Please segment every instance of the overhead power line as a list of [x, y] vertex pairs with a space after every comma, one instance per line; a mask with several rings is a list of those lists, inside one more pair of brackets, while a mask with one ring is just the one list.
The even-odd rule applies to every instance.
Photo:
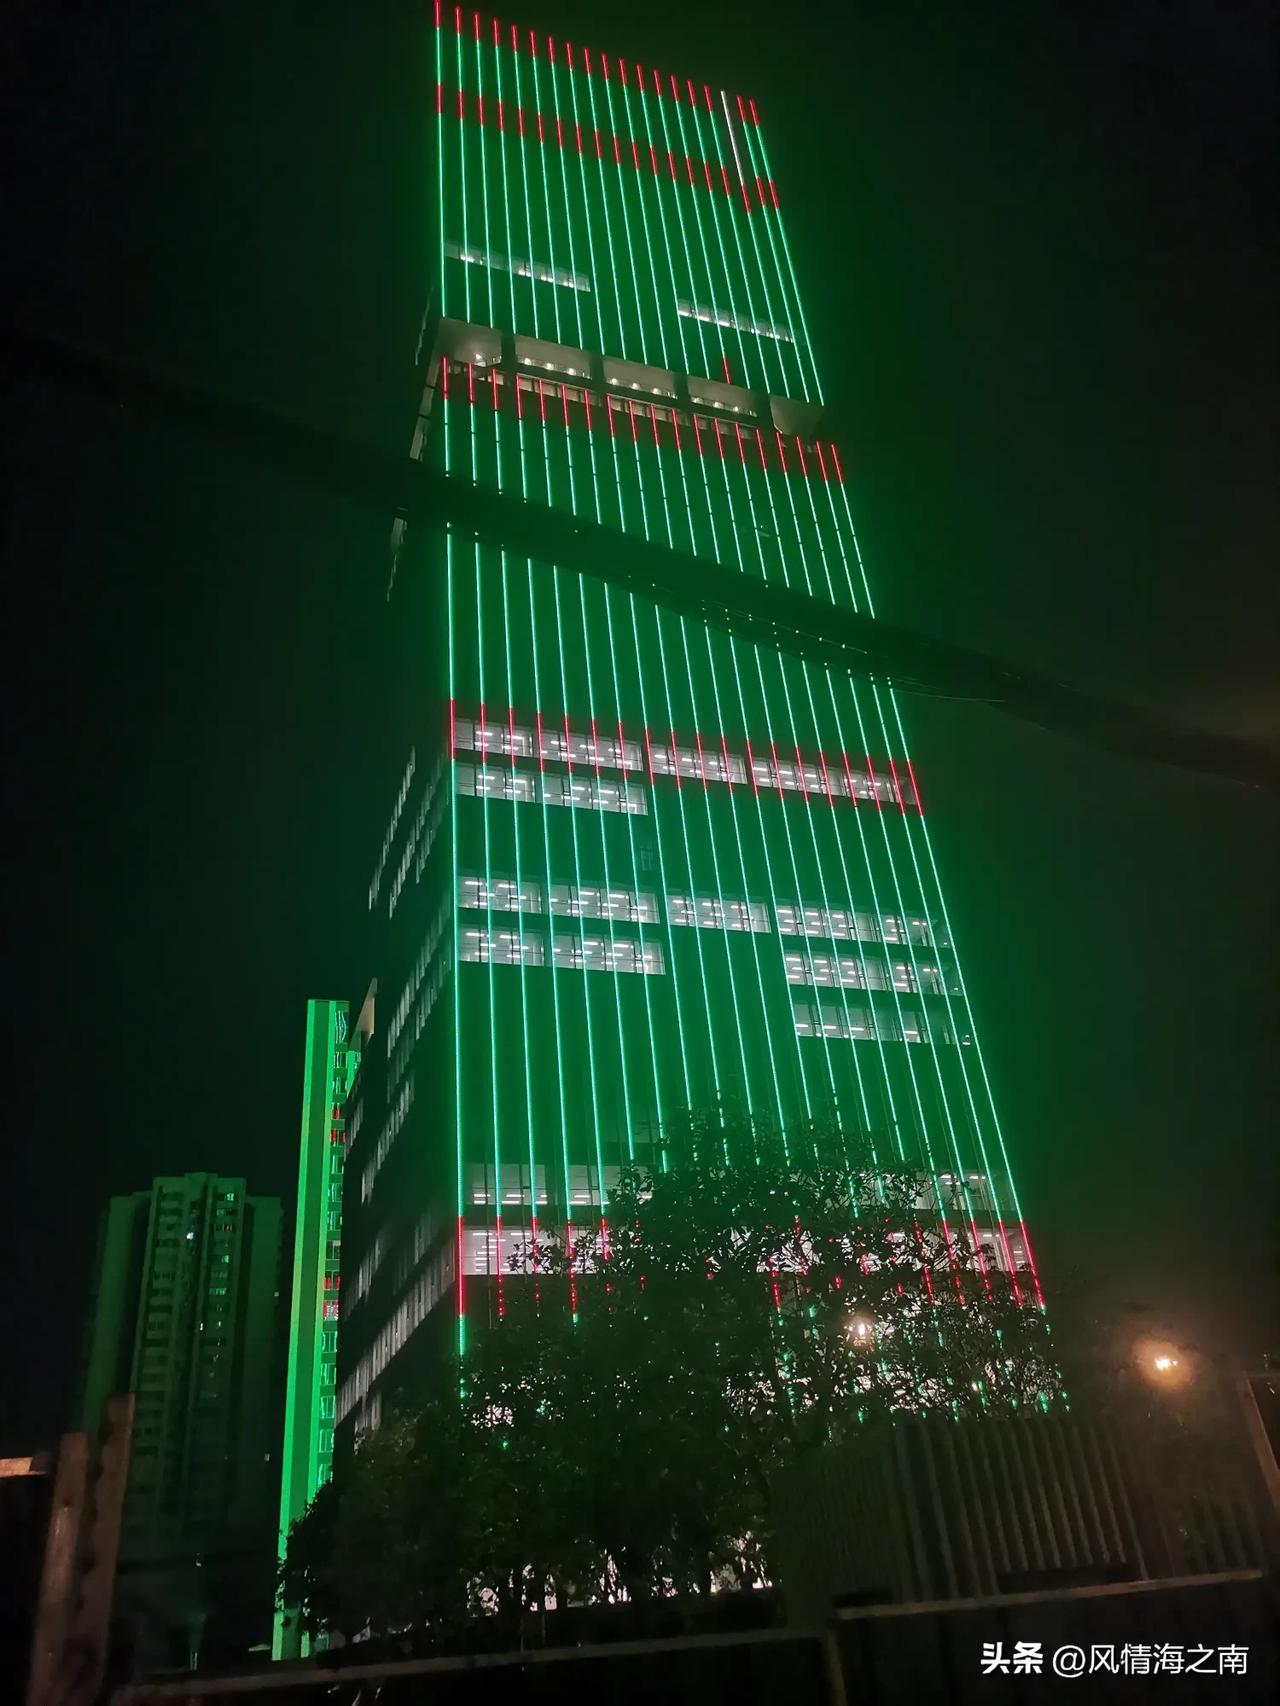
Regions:
[[723, 631], [850, 675], [886, 679], [901, 689], [981, 703], [1024, 721], [1128, 758], [1181, 768], [1280, 794], [1280, 754], [1261, 744], [1181, 724], [1155, 711], [1065, 685], [1046, 676], [683, 553], [629, 536], [539, 503], [438, 471], [301, 419], [160, 371], [43, 335], [9, 329], [0, 333], [8, 374], [58, 379], [141, 409], [189, 421], [264, 464], [346, 493], [385, 514], [434, 521], [491, 546], [589, 575]]

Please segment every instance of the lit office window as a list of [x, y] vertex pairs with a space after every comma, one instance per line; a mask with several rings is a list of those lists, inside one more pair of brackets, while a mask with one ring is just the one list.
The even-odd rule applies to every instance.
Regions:
[[[536, 1187], [536, 1202], [532, 1201], [530, 1170], [527, 1165], [503, 1163], [501, 1170], [501, 1204], [507, 1206], [544, 1206], [548, 1200], [546, 1169], [540, 1165], [536, 1168], [534, 1180]], [[492, 1164], [472, 1163], [467, 1167], [467, 1187], [468, 1199], [473, 1206], [493, 1206], [497, 1201], [496, 1170]]]
[[896, 803], [897, 799], [891, 779], [871, 776], [863, 771], [846, 769], [842, 759], [829, 760], [823, 765], [755, 754], [752, 760], [752, 777], [758, 788], [797, 791], [828, 797], [843, 797]]
[[647, 815], [648, 807], [645, 794], [627, 783], [569, 775], [528, 773], [497, 767], [484, 768], [460, 762], [455, 765], [456, 785], [459, 794], [486, 798], [590, 809], [639, 815]]
[[465, 876], [460, 881], [459, 901], [462, 908], [498, 911], [535, 913], [542, 911], [542, 895], [538, 885], [531, 882], [517, 883], [512, 879], [504, 877], [485, 878]]
[[454, 723], [454, 742], [457, 749], [524, 758], [540, 757], [550, 761], [594, 767], [639, 771], [644, 768], [645, 759], [641, 744], [633, 739], [622, 740], [598, 731], [594, 734], [568, 731], [556, 726], [544, 726], [541, 731], [522, 725], [513, 726], [500, 719], [480, 725], [475, 719], [460, 717]]
[[588, 734], [544, 726], [541, 737], [541, 753], [544, 758], [568, 764], [637, 771], [644, 767], [644, 757], [640, 742], [630, 739], [622, 740], [600, 733]]
[[796, 906], [784, 903], [776, 906], [779, 932], [784, 935], [802, 935], [845, 940], [880, 941], [880, 935], [875, 918], [869, 913]]
[[[922, 1014], [916, 1009], [904, 1006], [899, 1015], [891, 1012], [808, 1002], [796, 1004], [794, 1008], [795, 1027], [797, 1035], [890, 1042], [924, 1043], [929, 1042], [951, 1044], [952, 1036], [944, 1026], [935, 1026], [931, 1034], [927, 1031]], [[967, 1045], [970, 1039], [966, 1035], [962, 1040]]]
[[775, 341], [790, 343], [794, 340], [788, 329], [769, 323], [734, 314], [724, 309], [701, 305], [682, 300], [678, 303], [677, 312], [682, 317], [728, 329], [734, 329]]
[[532, 774], [500, 768], [479, 768], [470, 764], [460, 763], [455, 766], [456, 786], [458, 794], [495, 799], [533, 802], [537, 799], [537, 777]]
[[657, 904], [653, 894], [598, 887], [560, 884], [550, 887], [550, 910], [555, 915], [590, 918], [607, 918], [630, 923], [652, 923], [658, 920]]
[[764, 903], [732, 899], [723, 901], [715, 897], [691, 897], [679, 894], [667, 895], [668, 918], [671, 925], [768, 933], [770, 929], [768, 910]]
[[886, 942], [895, 945], [905, 945], [909, 943], [922, 946], [930, 945], [932, 940], [929, 926], [926, 920], [919, 918], [911, 918], [904, 923], [900, 917], [889, 915], [883, 919], [883, 937]]
[[880, 941], [897, 946], [915, 945], [924, 946], [932, 945], [933, 940], [928, 921], [922, 918], [911, 918], [904, 923], [897, 915], [886, 915], [878, 921], [870, 912], [799, 906], [781, 902], [776, 909], [779, 932], [785, 935], [802, 935], [845, 940]]
[[928, 965], [914, 966], [905, 962], [894, 962], [892, 968], [894, 989], [907, 994], [921, 992], [932, 995], [942, 994], [942, 979], [937, 967]]
[[454, 740], [457, 747], [467, 750], [522, 757], [534, 757], [534, 738], [531, 730], [517, 727], [513, 729], [503, 721], [486, 722], [482, 725], [474, 720], [460, 717], [456, 719], [454, 727]]
[[544, 803], [604, 811], [643, 815], [647, 813], [647, 800], [644, 794], [628, 784], [596, 778], [583, 778], [576, 775], [546, 775], [541, 776], [542, 787], [541, 794]]
[[651, 747], [650, 762], [654, 775], [678, 775], [682, 778], [738, 784], [745, 784], [748, 778], [744, 759], [733, 753], [727, 753], [716, 743], [705, 743], [701, 750], [683, 746], [654, 742]]
[[828, 955], [791, 952], [785, 956], [787, 981], [796, 984], [880, 990], [889, 988], [888, 973], [883, 962], [872, 960], [865, 961]]
[[527, 965], [540, 966], [545, 963], [545, 944], [540, 936], [526, 936], [522, 944], [520, 934], [512, 931], [484, 931], [477, 928], [462, 931], [460, 957], [465, 962], [499, 965]]
[[462, 245], [448, 238], [444, 244], [444, 253], [447, 258], [528, 279], [584, 293], [591, 293], [591, 285], [586, 276], [553, 266], [549, 263], [512, 256], [474, 246]]
[[625, 940], [610, 941], [599, 937], [567, 937], [557, 935], [554, 941], [554, 964], [563, 969], [595, 970], [650, 975], [664, 975], [665, 969], [661, 948], [656, 944]]

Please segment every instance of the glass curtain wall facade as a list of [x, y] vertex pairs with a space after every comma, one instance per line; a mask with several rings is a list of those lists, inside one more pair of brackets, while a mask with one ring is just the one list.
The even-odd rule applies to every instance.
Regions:
[[[833, 1122], [886, 1163], [919, 1171], [924, 1201], [977, 1231], [989, 1259], [1037, 1283], [897, 701], [886, 681], [854, 681], [680, 616], [585, 573], [399, 522], [390, 596], [408, 689], [399, 737], [414, 740], [368, 899], [379, 931], [380, 1031], [347, 1180], [359, 1247], [344, 1304], [361, 1323], [344, 1355], [339, 1413], [376, 1421], [380, 1390], [424, 1322], [449, 1316], [457, 1340], [502, 1309], [502, 1290], [531, 1230], [572, 1238], [575, 1223], [607, 1219], [610, 1181], [681, 1109], [736, 1108], [800, 1132], [809, 1119]], [[822, 434], [822, 392], [759, 110], [754, 100], [468, 13], [437, 6], [434, 31], [434, 293], [420, 348], [423, 392], [412, 454], [455, 476], [821, 599], [873, 613], [839, 447]]]

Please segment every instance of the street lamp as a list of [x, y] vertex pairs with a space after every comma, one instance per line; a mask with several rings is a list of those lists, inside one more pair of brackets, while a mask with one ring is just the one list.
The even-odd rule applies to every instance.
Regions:
[[1139, 1371], [1149, 1384], [1167, 1390], [1180, 1388], [1191, 1379], [1191, 1363], [1178, 1346], [1166, 1341], [1143, 1339], [1135, 1347], [1134, 1358]]
[[870, 1313], [862, 1309], [851, 1311], [846, 1329], [847, 1336], [859, 1345], [868, 1345], [873, 1341], [875, 1334], [875, 1322]]

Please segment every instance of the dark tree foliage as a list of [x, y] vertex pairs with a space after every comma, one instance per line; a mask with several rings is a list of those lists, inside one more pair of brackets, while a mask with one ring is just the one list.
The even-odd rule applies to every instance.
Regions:
[[847, 1135], [821, 1126], [783, 1133], [752, 1120], [689, 1115], [647, 1160], [624, 1168], [604, 1221], [575, 1222], [570, 1235], [523, 1242], [502, 1285], [499, 1317], [423, 1403], [402, 1411], [361, 1443], [344, 1477], [320, 1498], [292, 1533], [281, 1588], [314, 1627], [451, 1630], [481, 1609], [512, 1617], [553, 1604], [644, 1599], [768, 1581], [771, 1473], [795, 1453], [927, 1410], [955, 1416], [1011, 1413], [1055, 1402], [1059, 1391], [1045, 1319], [1023, 1277], [1000, 1273], [958, 1214], [923, 1210], [920, 1175], [886, 1166], [870, 1146], [851, 1156]]

